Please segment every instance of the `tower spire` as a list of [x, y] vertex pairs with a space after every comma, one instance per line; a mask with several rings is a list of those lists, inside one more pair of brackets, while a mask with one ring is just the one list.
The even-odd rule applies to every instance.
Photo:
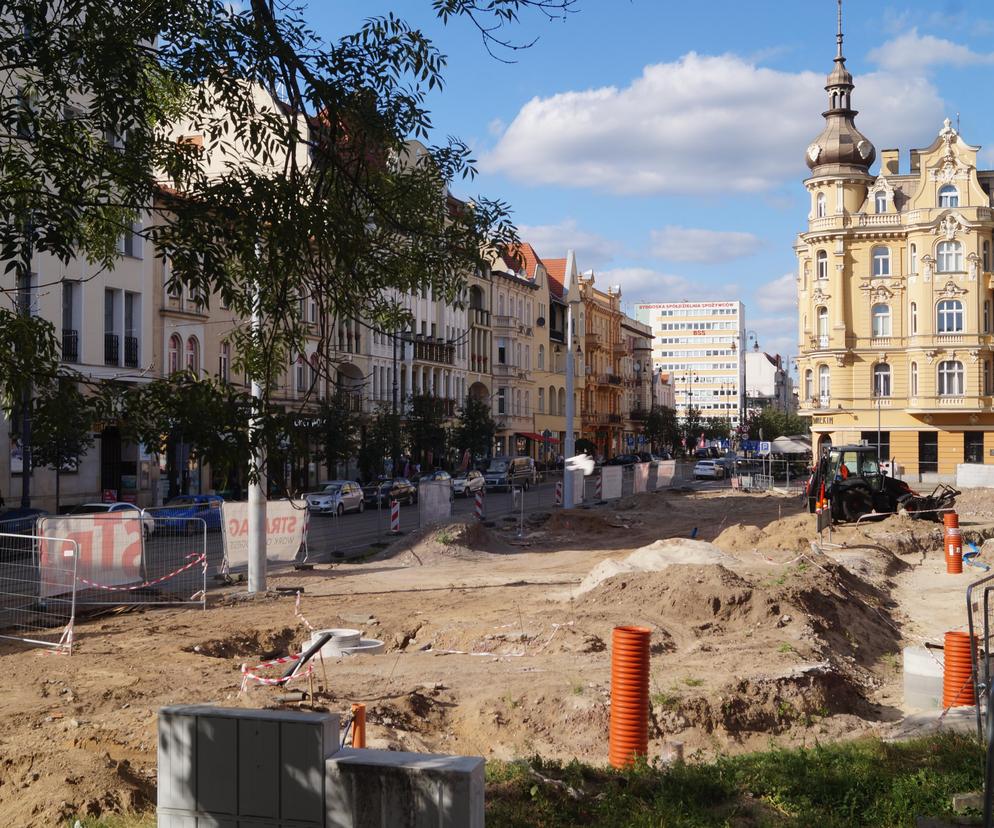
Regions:
[[843, 0], [838, 0], [838, 17], [837, 40], [837, 59], [841, 59], [844, 60], [843, 51]]

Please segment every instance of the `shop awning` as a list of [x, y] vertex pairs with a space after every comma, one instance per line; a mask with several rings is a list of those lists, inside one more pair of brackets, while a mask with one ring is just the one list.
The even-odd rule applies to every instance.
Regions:
[[558, 438], [550, 437], [546, 438], [542, 434], [525, 432], [518, 432], [516, 436], [539, 442], [559, 443]]

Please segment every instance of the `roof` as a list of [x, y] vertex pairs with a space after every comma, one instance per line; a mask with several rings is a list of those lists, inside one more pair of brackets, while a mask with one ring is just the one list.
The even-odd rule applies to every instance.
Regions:
[[525, 241], [519, 244], [510, 246], [502, 257], [508, 265], [514, 268], [517, 273], [523, 271], [528, 279], [534, 279], [538, 264], [544, 264], [532, 246]]
[[548, 259], [543, 261], [548, 275], [549, 287], [550, 293], [557, 298], [563, 298], [564, 294], [564, 286], [567, 261], [565, 257], [560, 259]]

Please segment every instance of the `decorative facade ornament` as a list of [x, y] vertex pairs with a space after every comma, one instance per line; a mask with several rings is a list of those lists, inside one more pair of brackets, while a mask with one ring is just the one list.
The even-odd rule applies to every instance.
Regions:
[[832, 297], [823, 291], [820, 287], [816, 287], [812, 295], [812, 299], [817, 303], [825, 303]]
[[871, 143], [864, 139], [857, 142], [857, 150], [862, 158], [865, 160], [869, 160], [875, 153], [875, 149]]
[[925, 350], [925, 356], [929, 364], [933, 364], [936, 357], [938, 356], [939, 352], [937, 349]]
[[973, 362], [976, 363], [979, 361], [982, 352], [978, 349], [973, 349], [968, 352]]
[[870, 300], [876, 302], [889, 300], [893, 298], [895, 293], [885, 285], [879, 283], [878, 279], [864, 281], [860, 286], [860, 289], [867, 293]]
[[878, 358], [877, 360], [878, 364], [888, 363], [888, 355], [885, 351], [878, 354]]
[[926, 255], [921, 258], [923, 281], [926, 283], [930, 282], [934, 271], [935, 259], [930, 255]]
[[950, 279], [941, 290], [940, 295], [949, 298], [953, 298], [967, 293], [967, 290], [959, 287]]
[[971, 414], [969, 417], [969, 421], [971, 425], [975, 425], [978, 423], [979, 419], [976, 414]]
[[960, 213], [950, 213], [935, 226], [933, 230], [933, 235], [943, 234], [946, 240], [954, 240], [958, 232], [968, 234], [971, 232], [971, 228]]
[[822, 152], [822, 148], [816, 143], [812, 143], [807, 149], [807, 155], [812, 163], [816, 163]]
[[923, 418], [923, 419], [926, 424], [930, 424], [933, 422], [934, 418], [931, 414], [926, 414]]
[[835, 356], [836, 362], [838, 367], [844, 367], [845, 363], [846, 353], [837, 353], [833, 356]]
[[970, 281], [974, 281], [977, 279], [979, 271], [979, 257], [974, 251], [967, 255], [968, 267], [968, 273]]

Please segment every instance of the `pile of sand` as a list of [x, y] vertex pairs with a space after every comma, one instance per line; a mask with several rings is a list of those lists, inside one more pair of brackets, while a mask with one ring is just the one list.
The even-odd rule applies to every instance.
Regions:
[[388, 558], [407, 566], [426, 566], [455, 559], [472, 561], [485, 559], [492, 555], [502, 555], [517, 551], [476, 520], [466, 520], [435, 526], [415, 532], [386, 549], [380, 558]]
[[696, 565], [735, 564], [735, 559], [723, 552], [711, 543], [679, 538], [672, 538], [658, 541], [639, 549], [623, 559], [610, 559], [598, 563], [583, 580], [573, 595], [586, 594], [608, 579], [623, 573], [646, 572], [657, 572], [670, 566], [687, 564]]

